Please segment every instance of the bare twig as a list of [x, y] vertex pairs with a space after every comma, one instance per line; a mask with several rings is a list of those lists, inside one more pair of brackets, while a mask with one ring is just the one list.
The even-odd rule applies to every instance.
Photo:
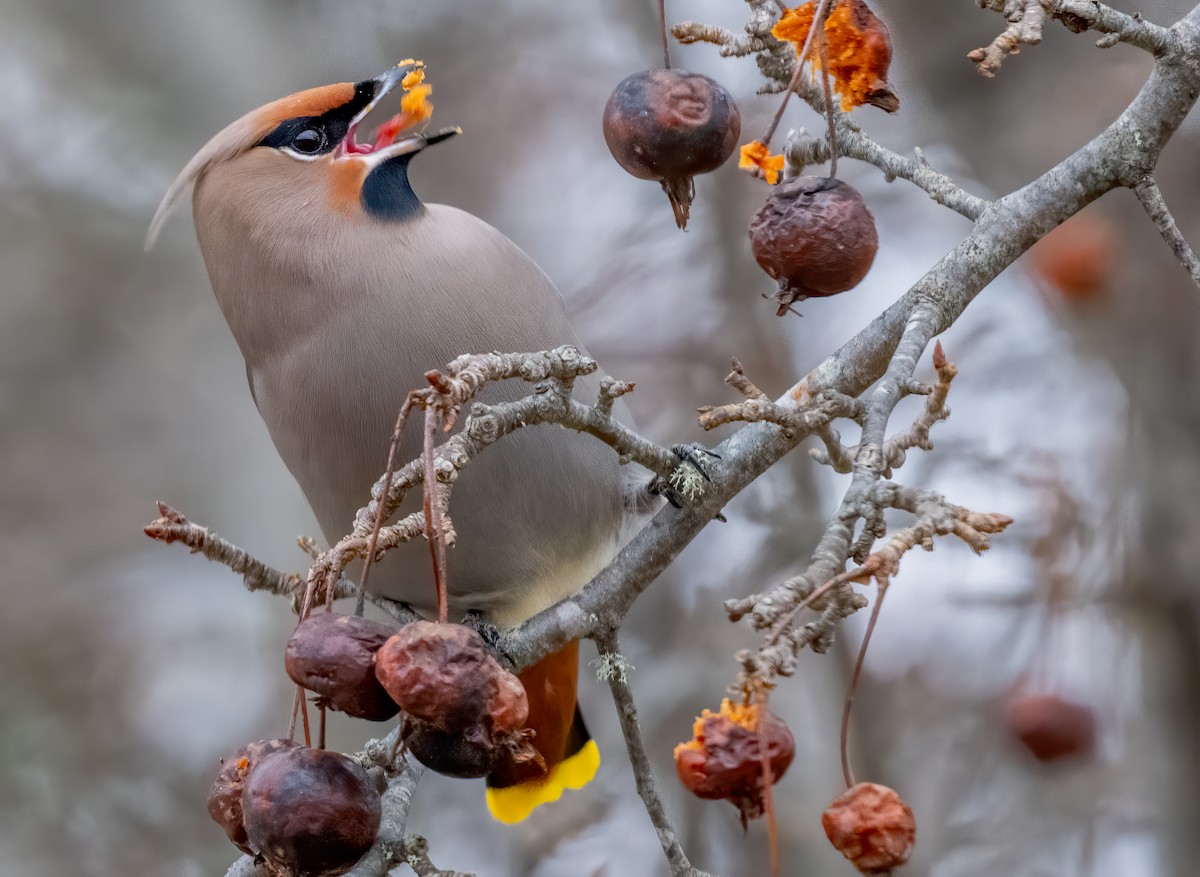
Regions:
[[968, 55], [983, 76], [993, 77], [1007, 56], [1018, 54], [1022, 45], [1035, 45], [1041, 42], [1044, 20], [1047, 14], [1075, 33], [1093, 30], [1105, 34], [1096, 44], [1105, 49], [1119, 42], [1127, 42], [1159, 57], [1166, 53], [1173, 43], [1170, 30], [1143, 20], [1140, 15], [1123, 13], [1095, 0], [977, 0], [979, 6], [1001, 13], [1010, 24], [989, 46], [973, 50]]
[[1174, 45], [1171, 30], [1143, 19], [1140, 13], [1126, 14], [1096, 0], [1043, 0], [1043, 4], [1051, 17], [1059, 21], [1073, 32], [1080, 33], [1090, 29], [1107, 35], [1097, 44], [1107, 47], [1119, 42], [1125, 42], [1149, 52], [1157, 58], [1167, 53]]
[[1042, 0], [978, 0], [980, 6], [1002, 13], [1009, 22], [1008, 27], [987, 46], [970, 51], [968, 58], [975, 63], [979, 72], [989, 78], [993, 77], [1009, 54], [1018, 54], [1022, 45], [1036, 45], [1042, 41], [1042, 26], [1046, 12]]
[[430, 861], [428, 847], [428, 843], [425, 838], [417, 835], [411, 835], [392, 847], [392, 854], [397, 861], [401, 861], [408, 865], [418, 877], [475, 877], [473, 873], [440, 870]]
[[[475, 397], [488, 382], [518, 378], [550, 390], [536, 393], [519, 400], [493, 405], [474, 404], [462, 430], [436, 449], [436, 467], [457, 471], [485, 448], [510, 432], [528, 426], [550, 422], [593, 435], [613, 448], [617, 454], [667, 478], [678, 462], [670, 450], [652, 443], [611, 417], [611, 400], [591, 407], [569, 397], [576, 378], [596, 371], [597, 364], [570, 345], [548, 351], [525, 353], [463, 355], [447, 366], [445, 373], [435, 370], [426, 374], [431, 387], [421, 392], [423, 404], [438, 406], [448, 425], [455, 422], [460, 406]], [[385, 521], [393, 515], [409, 491], [424, 481], [424, 464], [418, 459], [397, 470], [383, 508]], [[370, 532], [384, 487], [382, 477], [371, 489], [372, 502], [358, 512], [352, 536], [361, 538]]]
[[659, 14], [662, 49], [665, 69], [671, 69], [671, 63], [668, 40], [668, 33], [666, 21], [665, 0], [659, 0], [658, 7]]
[[655, 784], [653, 771], [643, 741], [636, 708], [628, 681], [628, 675], [624, 670], [626, 663], [620, 656], [618, 636], [615, 627], [597, 630], [593, 635], [601, 656], [601, 668], [620, 668], [602, 673], [610, 688], [627, 747], [638, 792], [657, 833], [673, 877], [708, 877], [690, 864], [680, 845]]
[[[948, 176], [932, 168], [921, 148], [914, 149], [912, 156], [904, 156], [882, 146], [863, 134], [855, 122], [843, 113], [835, 118], [837, 149], [841, 155], [870, 163], [882, 170], [889, 182], [899, 178], [907, 180], [926, 192], [932, 200], [972, 220], [977, 220], [991, 203], [987, 200], [971, 194], [958, 185]], [[821, 164], [831, 160], [832, 154], [826, 139], [812, 137], [802, 129], [789, 137], [783, 148], [789, 177], [799, 175], [805, 166]]]
[[[180, 512], [159, 501], [157, 505], [160, 516], [145, 527], [144, 532], [151, 538], [168, 544], [179, 542], [210, 560], [223, 564], [242, 576], [248, 591], [263, 591], [287, 597], [296, 603], [304, 591], [305, 577], [298, 573], [284, 573], [269, 566], [205, 527], [192, 523]], [[348, 582], [339, 582], [339, 589], [348, 592], [353, 586]]]
[[[379, 534], [384, 522], [383, 508], [381, 504], [376, 511], [359, 581], [355, 614], [361, 616], [364, 609], [364, 601], [370, 572], [377, 551]], [[413, 403], [413, 396], [409, 394], [398, 413], [390, 440], [388, 454], [384, 476], [382, 494], [389, 495], [395, 470], [396, 457], [405, 424]]]
[[740, 57], [764, 50], [768, 46], [761, 38], [745, 34], [736, 34], [724, 28], [689, 21], [675, 24], [670, 31], [682, 44], [691, 44], [699, 42], [709, 43], [719, 46], [719, 54], [723, 57]]
[[[883, 477], [891, 477], [893, 470], [901, 467], [906, 460], [906, 453], [914, 447], [929, 451], [934, 449], [929, 437], [931, 426], [949, 417], [950, 411], [945, 405], [951, 383], [957, 374], [957, 367], [946, 359], [939, 341], [934, 349], [934, 363], [938, 376], [938, 381], [932, 388], [911, 382], [903, 387], [904, 393], [926, 395], [926, 403], [910, 428], [888, 439], [883, 446]], [[817, 462], [828, 465], [841, 473], [850, 473], [861, 446], [847, 448], [835, 442], [827, 429], [824, 433], [819, 433], [826, 445], [825, 449], [812, 449], [810, 454]]]
[[1168, 209], [1161, 191], [1152, 176], [1146, 176], [1133, 187], [1133, 191], [1164, 239], [1195, 283], [1200, 286], [1200, 261], [1182, 234]]
[[[848, 583], [889, 579], [898, 573], [901, 559], [908, 551], [919, 546], [931, 551], [935, 536], [953, 535], [965, 542], [976, 554], [988, 550], [989, 536], [1004, 531], [1013, 520], [1002, 514], [981, 514], [947, 502], [939, 493], [905, 487], [889, 482], [877, 482], [855, 503], [861, 516], [886, 507], [910, 512], [918, 519], [910, 526], [896, 531], [888, 542], [851, 570], [828, 576], [826, 570], [839, 567], [851, 553], [849, 529], [844, 518], [834, 518], [814, 553], [812, 562], [803, 575], [790, 579], [765, 594], [727, 601], [726, 609], [733, 621], [749, 616], [753, 628], [769, 632], [762, 647], [750, 660], [742, 656], [738, 660], [760, 678], [791, 674], [795, 669], [798, 652], [806, 646], [815, 647], [846, 617], [866, 605], [864, 598], [847, 590]], [[825, 609], [820, 619], [797, 631], [793, 625], [802, 611], [809, 608]], [[824, 574], [828, 577], [817, 588], [810, 584]], [[850, 490], [843, 502], [842, 514], [852, 494]]]

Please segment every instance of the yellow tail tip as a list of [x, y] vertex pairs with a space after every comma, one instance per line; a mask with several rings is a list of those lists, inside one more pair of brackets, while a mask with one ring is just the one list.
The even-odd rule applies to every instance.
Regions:
[[566, 789], [581, 789], [593, 779], [600, 765], [600, 753], [595, 741], [589, 739], [580, 750], [552, 768], [547, 775], [536, 780], [504, 788], [487, 787], [486, 798], [489, 811], [496, 820], [506, 824], [513, 824], [524, 820], [540, 805], [557, 801]]

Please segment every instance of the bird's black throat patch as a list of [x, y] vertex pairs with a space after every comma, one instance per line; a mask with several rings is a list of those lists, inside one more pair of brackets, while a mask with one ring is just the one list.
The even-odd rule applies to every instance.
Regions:
[[392, 221], [409, 219], [419, 214], [425, 207], [413, 191], [408, 178], [409, 163], [415, 152], [394, 157], [382, 162], [370, 171], [363, 182], [361, 192], [361, 201], [365, 211], [376, 218]]

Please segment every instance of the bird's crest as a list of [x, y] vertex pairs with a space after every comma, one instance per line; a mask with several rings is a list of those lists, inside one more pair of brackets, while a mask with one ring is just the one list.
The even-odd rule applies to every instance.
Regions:
[[152, 248], [166, 221], [179, 203], [192, 189], [194, 185], [207, 170], [218, 163], [229, 160], [251, 148], [281, 123], [289, 119], [305, 116], [319, 116], [328, 111], [344, 105], [355, 98], [355, 84], [346, 82], [309, 89], [277, 100], [250, 112], [228, 126], [216, 135], [190, 160], [172, 183], [156, 211], [149, 228], [145, 243], [147, 251]]

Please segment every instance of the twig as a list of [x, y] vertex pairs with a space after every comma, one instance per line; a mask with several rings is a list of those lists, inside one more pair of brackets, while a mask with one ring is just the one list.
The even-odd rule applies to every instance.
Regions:
[[665, 0], [659, 0], [658, 4], [660, 23], [660, 28], [664, 65], [664, 69], [671, 69], [671, 62], [669, 50], [667, 26], [666, 23]]
[[835, 111], [830, 81], [827, 36], [823, 27], [819, 39], [819, 46], [821, 61], [821, 80], [827, 123], [827, 139], [830, 156], [829, 160], [830, 166], [828, 176], [832, 178], [836, 178], [838, 152], [837, 147], [835, 116]]
[[[656, 830], [673, 877], [709, 877], [691, 866], [679, 843], [655, 784], [653, 771], [646, 753], [635, 706], [627, 675], [623, 670], [604, 672], [604, 679], [609, 685], [628, 751], [638, 793]], [[620, 657], [618, 635], [615, 627], [594, 631], [593, 636], [601, 656], [601, 667], [624, 667], [625, 663]]]
[[[365, 596], [370, 572], [376, 555], [380, 530], [384, 522], [383, 506], [379, 504], [374, 518], [367, 550], [364, 556], [363, 567], [358, 588], [355, 615], [363, 616]], [[397, 452], [405, 424], [413, 403], [413, 396], [409, 394], [398, 413], [391, 436], [383, 482], [382, 495], [389, 495], [395, 470]]]
[[980, 6], [1001, 13], [1010, 24], [989, 46], [973, 50], [968, 55], [983, 76], [993, 77], [1006, 57], [1018, 53], [1022, 45], [1035, 45], [1041, 42], [1044, 19], [1047, 14], [1075, 33], [1094, 30], [1106, 35], [1097, 42], [1098, 47], [1107, 48], [1118, 42], [1126, 42], [1161, 58], [1172, 45], [1171, 30], [1143, 20], [1139, 14], [1129, 15], [1095, 0], [978, 0]]
[[[907, 180], [926, 192], [932, 200], [974, 221], [980, 217], [991, 202], [965, 191], [948, 176], [932, 168], [921, 149], [915, 148], [911, 157], [902, 155], [882, 146], [863, 134], [855, 122], [843, 113], [836, 118], [836, 142], [839, 153], [843, 156], [870, 163], [882, 170], [889, 182], [899, 178]], [[821, 164], [831, 160], [832, 152], [826, 140], [813, 137], [802, 129], [788, 138], [783, 148], [789, 177], [799, 175], [805, 166]]]
[[[159, 501], [157, 505], [160, 517], [149, 523], [143, 530], [150, 538], [169, 544], [179, 542], [210, 560], [223, 564], [242, 576], [246, 587], [250, 592], [262, 590], [297, 600], [304, 590], [305, 577], [298, 573], [284, 573], [267, 565], [205, 527], [192, 523], [180, 512]], [[339, 587], [347, 587], [350, 583], [339, 583]]]
[[1042, 26], [1046, 12], [1042, 0], [978, 0], [980, 6], [999, 12], [1009, 21], [1008, 27], [987, 46], [971, 51], [967, 57], [976, 64], [978, 71], [987, 78], [994, 77], [1006, 56], [1019, 53], [1021, 45], [1034, 45], [1040, 43], [1042, 38]]
[[[534, 394], [512, 402], [490, 405], [474, 404], [464, 428], [436, 449], [437, 465], [459, 470], [474, 456], [506, 434], [527, 426], [552, 422], [594, 436], [609, 445], [619, 455], [667, 478], [678, 463], [669, 449], [656, 445], [611, 417], [611, 406], [588, 406], [569, 397], [576, 378], [596, 371], [598, 365], [569, 344], [552, 350], [530, 353], [461, 355], [442, 371], [427, 372], [430, 388], [422, 391], [424, 404], [437, 406], [449, 425], [455, 421], [459, 407], [473, 398], [487, 383], [517, 378], [533, 384], [548, 383], [553, 391]], [[389, 491], [384, 494], [382, 477], [371, 489], [372, 502], [358, 512], [351, 537], [365, 537], [371, 530], [380, 498], [386, 496], [383, 509], [385, 521], [393, 515], [409, 491], [424, 481], [424, 465], [419, 458], [398, 470]]]
[[1166, 204], [1162, 193], [1153, 177], [1147, 175], [1133, 187], [1133, 191], [1163, 238], [1195, 283], [1200, 287], [1200, 261], [1180, 231]]
[[709, 43], [719, 46], [719, 55], [723, 57], [740, 57], [764, 50], [768, 46], [761, 38], [746, 34], [736, 34], [722, 27], [701, 24], [696, 22], [689, 21], [679, 23], [673, 26], [671, 32], [681, 44], [693, 44], [699, 42]]
[[856, 784], [850, 763], [848, 741], [850, 719], [853, 702], [866, 654], [888, 586], [888, 579], [882, 576], [877, 583], [877, 597], [872, 609], [858, 654], [848, 689], [843, 711], [840, 735], [840, 745], [841, 761], [845, 783], [848, 789]]
[[448, 585], [445, 566], [445, 538], [442, 525], [441, 504], [436, 495], [438, 483], [435, 472], [434, 436], [437, 429], [437, 412], [435, 406], [428, 406], [425, 413], [424, 448], [423, 452], [424, 468], [424, 491], [423, 495], [426, 535], [430, 548], [435, 584], [438, 621], [443, 624], [448, 621]]
[[783, 98], [765, 133], [760, 139], [762, 143], [769, 147], [772, 138], [777, 128], [792, 94], [799, 85], [803, 71], [803, 64], [813, 44], [814, 36], [819, 29], [824, 33], [824, 26], [829, 0], [818, 0], [809, 31], [801, 48], [796, 54], [793, 71]]
[[[903, 393], [926, 395], [926, 403], [910, 428], [888, 439], [883, 446], [883, 477], [891, 477], [893, 470], [900, 468], [906, 462], [906, 452], [915, 447], [929, 452], [934, 447], [929, 437], [931, 426], [949, 417], [950, 411], [945, 404], [952, 382], [957, 374], [957, 366], [946, 359], [939, 341], [935, 346], [933, 361], [939, 381], [931, 388], [912, 381], [902, 387]], [[812, 449], [809, 455], [818, 462], [830, 466], [837, 472], [846, 473], [851, 471], [861, 445], [846, 448], [835, 442], [833, 436], [819, 433], [826, 444], [826, 449]]]
[[418, 877], [475, 877], [473, 873], [440, 870], [429, 859], [428, 843], [425, 838], [417, 835], [407, 837], [392, 847], [392, 854], [395, 859], [408, 865]]
[[1175, 43], [1171, 30], [1143, 19], [1139, 13], [1127, 14], [1095, 0], [1043, 0], [1043, 4], [1051, 17], [1059, 21], [1075, 34], [1090, 29], [1107, 35], [1098, 44], [1104, 43], [1106, 47], [1118, 42], [1125, 42], [1148, 52], [1158, 59], [1171, 50]]

